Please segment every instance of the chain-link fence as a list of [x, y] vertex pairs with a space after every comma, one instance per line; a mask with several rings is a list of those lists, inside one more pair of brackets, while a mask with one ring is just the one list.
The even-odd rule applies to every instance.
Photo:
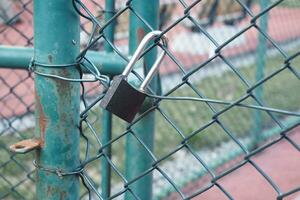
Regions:
[[[160, 1], [159, 14], [160, 21], [155, 20], [157, 15], [149, 13], [156, 8], [156, 0], [149, 7], [148, 2], [130, 1], [87, 1], [72, 0], [73, 7], [80, 16], [81, 23], [80, 42], [81, 51], [76, 60], [81, 77], [75, 80], [81, 83], [80, 142], [80, 165], [70, 170], [48, 167], [36, 161], [33, 152], [24, 155], [12, 154], [9, 150], [9, 145], [26, 138], [32, 138], [34, 134], [34, 86], [32, 74], [53, 79], [66, 79], [67, 75], [56, 77], [51, 74], [41, 74], [39, 67], [51, 68], [51, 65], [32, 60], [31, 71], [15, 69], [1, 69], [1, 87], [0, 100], [1, 105], [0, 153], [0, 199], [35, 199], [35, 169], [63, 178], [72, 176], [81, 178], [80, 198], [99, 199], [114, 199], [124, 197], [131, 199], [187, 199], [199, 197], [212, 190], [216, 193], [221, 192], [225, 199], [236, 199], [232, 192], [225, 187], [222, 180], [242, 168], [251, 166], [265, 181], [272, 189], [278, 199], [291, 196], [300, 191], [299, 178], [292, 187], [283, 189], [271, 172], [270, 168], [263, 168], [255, 158], [286, 140], [290, 148], [297, 152], [295, 160], [299, 159], [299, 141], [296, 136], [299, 131], [289, 132], [299, 124], [299, 64], [300, 28], [298, 21], [300, 14], [300, 5], [297, 0], [260, 1], [240, 0], [219, 1], [215, 0], [180, 0]], [[107, 89], [114, 74], [100, 73], [98, 63], [89, 57], [89, 51], [101, 51], [114, 52], [115, 59], [126, 64], [146, 33], [160, 28], [162, 34], [168, 38], [168, 47], [161, 44], [159, 36], [151, 43], [142, 55], [130, 78], [137, 85], [144, 76], [143, 71], [148, 70], [155, 59], [156, 52], [165, 51], [166, 55], [160, 67], [160, 76], [155, 78], [147, 94], [146, 104], [132, 123], [127, 124], [116, 117], [112, 117], [112, 131], [107, 125], [111, 125], [110, 115], [98, 106]], [[0, 4], [1, 32], [0, 37], [1, 45], [33, 47], [33, 1], [11, 0]], [[7, 46], [2, 46], [1, 52], [8, 51]], [[200, 180], [201, 184], [192, 184], [196, 180]], [[187, 184], [195, 185], [186, 189]], [[52, 196], [56, 191], [49, 191]], [[276, 176], [284, 178], [280, 173]]]
[[[34, 124], [33, 120], [34, 118], [33, 111], [34, 113], [34, 87], [31, 75], [27, 71], [21, 70], [8, 69], [1, 69], [1, 90], [0, 96], [1, 100], [1, 120], [0, 125], [1, 145], [0, 180], [0, 199], [13, 199], [32, 198], [34, 195], [28, 192], [29, 187], [33, 192], [34, 176], [32, 165], [28, 160], [34, 159], [33, 155], [20, 156], [11, 154], [8, 147], [11, 142], [16, 142], [25, 138], [32, 137]], [[17, 46], [24, 46], [28, 47], [33, 45], [33, 38], [32, 1], [0, 1], [0, 8], [0, 28], [1, 32], [0, 37], [0, 41], [1, 45]]]

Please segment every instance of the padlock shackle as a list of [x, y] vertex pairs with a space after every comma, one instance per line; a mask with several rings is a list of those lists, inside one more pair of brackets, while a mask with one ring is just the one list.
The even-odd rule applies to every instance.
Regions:
[[[129, 75], [133, 68], [135, 64], [139, 59], [140, 56], [147, 45], [152, 39], [156, 37], [161, 35], [163, 33], [160, 31], [153, 31], [151, 32], [150, 32], [144, 37], [134, 53], [132, 57], [127, 65], [124, 70], [122, 74], [122, 75], [127, 77]], [[149, 72], [142, 83], [140, 87], [140, 90], [144, 91], [147, 86], [150, 82], [153, 77], [157, 71], [159, 66], [163, 59], [166, 53], [163, 51], [154, 64], [151, 68]], [[165, 36], [164, 35], [161, 37], [164, 46], [167, 46], [167, 40]]]
[[[162, 52], [156, 60], [155, 62], [149, 71], [141, 85], [139, 89], [142, 91], [145, 91], [147, 86], [148, 86], [150, 82], [154, 76], [157, 72], [159, 68], [159, 66], [161, 63], [166, 53], [167, 52], [163, 51]], [[162, 37], [163, 45], [167, 47], [167, 41], [166, 37]]]

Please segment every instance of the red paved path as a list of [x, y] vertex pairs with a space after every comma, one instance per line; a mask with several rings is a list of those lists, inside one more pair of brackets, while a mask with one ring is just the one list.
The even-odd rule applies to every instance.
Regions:
[[[300, 152], [285, 140], [281, 140], [280, 142], [260, 153], [254, 156], [252, 160], [266, 173], [270, 176], [283, 192], [287, 192], [297, 187], [300, 187]], [[277, 196], [276, 192], [257, 170], [250, 164], [246, 164], [237, 170], [222, 178], [217, 182], [227, 191], [231, 194], [234, 199], [239, 200], [275, 200]], [[227, 199], [221, 191], [216, 187], [214, 187], [209, 190], [194, 198], [196, 200], [223, 200]], [[190, 194], [207, 184], [210, 178], [204, 177], [190, 184], [183, 189], [185, 194]], [[299, 146], [300, 142], [300, 127], [298, 126], [297, 130], [292, 131], [290, 135], [293, 141], [295, 141]], [[299, 192], [284, 198], [286, 200], [300, 200], [300, 192]], [[179, 199], [177, 194], [172, 194], [167, 200], [172, 200]]]

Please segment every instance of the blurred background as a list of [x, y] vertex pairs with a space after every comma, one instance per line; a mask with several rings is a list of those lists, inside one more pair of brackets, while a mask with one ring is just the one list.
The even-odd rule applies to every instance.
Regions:
[[[160, 0], [159, 29], [164, 31], [170, 28], [166, 33], [169, 43], [169, 50], [173, 57], [167, 56], [160, 67], [161, 93], [166, 95], [177, 85], [183, 81], [183, 77], [192, 72], [189, 82], [175, 91], [171, 96], [203, 97], [231, 102], [242, 96], [248, 88], [264, 77], [284, 66], [285, 58], [280, 50], [284, 51], [288, 57], [300, 51], [300, 0], [285, 0], [257, 20], [259, 28], [273, 39], [274, 44], [268, 40], [255, 28], [248, 29], [237, 37], [233, 37], [251, 24], [252, 17], [236, 0], [204, 0], [198, 3], [188, 13], [196, 23], [192, 23], [188, 18], [178, 20], [184, 15], [185, 8], [196, 1], [186, 0], [184, 5], [178, 0]], [[22, 139], [34, 137], [34, 94], [33, 75], [26, 70], [10, 69], [1, 66], [0, 75], [0, 199], [34, 199], [34, 166], [32, 164], [35, 154], [17, 155], [10, 153], [8, 146]], [[217, 104], [213, 109], [206, 104], [201, 104], [188, 101], [161, 101], [160, 112], [156, 111], [154, 153], [159, 158], [169, 153], [179, 145], [182, 140], [181, 134], [188, 136], [210, 121], [214, 113], [226, 106]], [[219, 119], [235, 137], [250, 149], [275, 136], [280, 134], [280, 130], [270, 115], [263, 111], [234, 106], [230, 111], [223, 114]], [[0, 44], [12, 47], [33, 47], [33, 0], [0, 0]], [[198, 134], [194, 134], [188, 141], [193, 148], [211, 167], [215, 168], [243, 154], [240, 148], [218, 125], [213, 125]], [[289, 111], [299, 111], [300, 87], [299, 77], [287, 70], [275, 76], [253, 91], [266, 106]], [[160, 164], [178, 186], [182, 187], [206, 174], [205, 170], [191, 154], [183, 149], [170, 157]], [[129, 17], [129, 10], [120, 15], [115, 22], [114, 44], [124, 55], [128, 55]], [[153, 189], [155, 199], [167, 198], [174, 190], [159, 173], [154, 173]], [[125, 172], [125, 137], [112, 145], [112, 159], [121, 172]], [[105, 4], [104, 0], [81, 0], [104, 25]], [[254, 0], [243, 0], [244, 5], [255, 15], [270, 5], [275, 4], [273, 0], [258, 1]], [[89, 20], [81, 19], [81, 47], [86, 47], [93, 27]], [[97, 83], [86, 83], [86, 98], [92, 100], [102, 93], [103, 88]], [[89, 118], [101, 135], [102, 110], [98, 107], [91, 111]], [[299, 118], [274, 113], [274, 117], [284, 125], [299, 124]], [[126, 128], [126, 124], [113, 116], [113, 137], [120, 135]], [[100, 161], [89, 165], [88, 172], [95, 180], [101, 180]], [[114, 173], [112, 179], [112, 193], [117, 192], [122, 186], [121, 179]], [[216, 44], [223, 44], [229, 40], [231, 42], [222, 49], [222, 55], [226, 60], [216, 57]], [[100, 39], [91, 49], [97, 51], [104, 51], [104, 40]], [[300, 68], [300, 59], [298, 56], [291, 63], [297, 74]], [[126, 1], [117, 0], [115, 4], [116, 12], [125, 7]], [[91, 154], [97, 151], [97, 143], [91, 139]], [[226, 61], [230, 62], [239, 72], [240, 78], [236, 73]], [[256, 104], [253, 100], [247, 99], [245, 103]], [[84, 142], [81, 146], [84, 155]], [[194, 24], [198, 23], [204, 30]], [[95, 181], [98, 187], [101, 182]], [[209, 64], [201, 65], [209, 60]], [[209, 38], [204, 31], [214, 39]]]

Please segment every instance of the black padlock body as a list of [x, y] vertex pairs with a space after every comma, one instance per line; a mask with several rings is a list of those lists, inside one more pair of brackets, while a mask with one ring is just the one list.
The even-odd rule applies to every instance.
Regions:
[[147, 96], [143, 93], [139, 91], [129, 84], [126, 80], [126, 76], [123, 75], [119, 75], [114, 78], [112, 84], [109, 88], [103, 99], [101, 100], [100, 105], [103, 108], [109, 111], [124, 120], [130, 123], [134, 118], [137, 112], [138, 112], [142, 105], [146, 97]]

